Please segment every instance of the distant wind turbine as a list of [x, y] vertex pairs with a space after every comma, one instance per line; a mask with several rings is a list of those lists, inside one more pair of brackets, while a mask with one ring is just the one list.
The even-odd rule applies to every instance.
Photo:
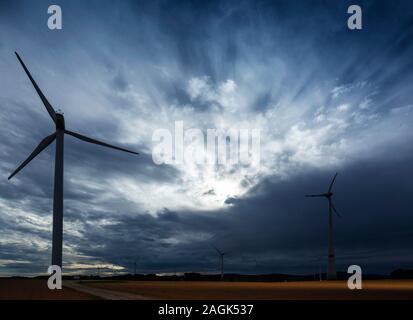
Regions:
[[324, 255], [320, 255], [317, 259], [318, 267], [319, 280], [321, 283], [322, 279], [322, 266], [321, 262], [324, 257]]
[[329, 218], [328, 241], [328, 266], [327, 279], [332, 280], [337, 279], [337, 276], [335, 266], [335, 253], [333, 239], [333, 217], [332, 212], [334, 211], [340, 218], [340, 216], [334, 205], [332, 201], [333, 194], [332, 191], [333, 185], [337, 177], [338, 173], [336, 173], [331, 182], [327, 192], [326, 193], [311, 195], [306, 195], [306, 197], [323, 197], [328, 200], [329, 208]]
[[53, 224], [52, 247], [52, 265], [57, 265], [62, 267], [63, 213], [63, 168], [64, 160], [63, 156], [64, 144], [64, 134], [70, 135], [78, 139], [91, 143], [134, 154], [139, 153], [105, 143], [66, 129], [63, 113], [56, 112], [36, 83], [19, 55], [15, 52], [16, 56], [30, 80], [56, 127], [56, 131], [50, 135], [44, 138], [29, 156], [7, 179], [10, 179], [26, 166], [32, 160], [56, 139], [55, 167], [54, 188], [53, 211]]
[[221, 275], [221, 281], [224, 277], [224, 255], [227, 254], [223, 252], [218, 249], [217, 247], [213, 246], [212, 246], [216, 251], [218, 254], [220, 258]]

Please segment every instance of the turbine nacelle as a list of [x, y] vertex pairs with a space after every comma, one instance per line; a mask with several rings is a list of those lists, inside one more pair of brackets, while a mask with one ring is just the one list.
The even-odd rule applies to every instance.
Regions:
[[65, 130], [65, 121], [63, 113], [56, 112], [55, 114], [56, 118], [56, 123], [55, 121], [56, 126], [56, 130], [60, 129], [61, 130]]

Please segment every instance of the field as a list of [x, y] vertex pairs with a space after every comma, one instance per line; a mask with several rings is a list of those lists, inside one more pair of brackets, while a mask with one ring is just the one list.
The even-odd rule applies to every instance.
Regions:
[[0, 279], [0, 299], [141, 299], [178, 299], [201, 300], [239, 300], [243, 299], [262, 300], [328, 300], [337, 299], [341, 300], [364, 299], [413, 299], [413, 280], [373, 280], [363, 281], [363, 290], [349, 290], [344, 281], [324, 282], [275, 282], [271, 283], [255, 282], [209, 282], [171, 281], [83, 281], [79, 282], [64, 281], [64, 289], [51, 291], [46, 287], [46, 280], [28, 280]]
[[364, 286], [363, 290], [349, 290], [345, 281], [325, 282], [278, 282], [274, 283], [252, 282], [193, 282], [173, 281], [169, 282], [155, 281], [151, 282], [135, 281], [110, 281], [106, 282], [102, 281], [85, 283], [85, 285], [99, 288], [120, 291], [152, 298], [165, 299], [179, 299], [202, 300], [215, 299], [219, 300], [224, 299], [234, 300], [249, 299], [266, 300], [323, 299], [413, 299], [413, 281], [405, 280], [381, 280], [375, 281], [364, 281]]
[[61, 290], [52, 290], [48, 289], [46, 280], [36, 279], [0, 279], [0, 300], [34, 300], [32, 299], [41, 300], [75, 300], [96, 299], [96, 297], [77, 291], [68, 288], [64, 288]]

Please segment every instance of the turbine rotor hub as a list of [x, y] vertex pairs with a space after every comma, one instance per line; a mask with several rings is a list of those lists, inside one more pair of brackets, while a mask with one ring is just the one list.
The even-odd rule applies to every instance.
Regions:
[[65, 122], [64, 117], [62, 113], [56, 113], [56, 129], [58, 129], [65, 130]]

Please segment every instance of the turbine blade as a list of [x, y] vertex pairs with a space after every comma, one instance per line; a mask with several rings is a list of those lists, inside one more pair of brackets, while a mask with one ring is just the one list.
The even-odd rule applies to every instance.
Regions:
[[341, 215], [340, 215], [332, 202], [331, 200], [330, 203], [331, 207], [336, 214], [337, 216], [341, 218]]
[[70, 130], [65, 130], [65, 134], [66, 133], [70, 135], [86, 142], [103, 146], [130, 153], [138, 155], [139, 153], [122, 148], [111, 145], [88, 137], [75, 132], [69, 131]]
[[55, 112], [53, 108], [38, 86], [34, 79], [32, 77], [29, 71], [17, 52], [15, 52], [15, 54], [30, 80], [35, 89], [43, 103], [53, 121], [56, 122], [56, 117]]
[[216, 247], [214, 245], [210, 245], [217, 251], [218, 254], [222, 256], [223, 253]]
[[336, 173], [330, 184], [328, 191], [329, 192], [331, 192], [333, 185], [338, 174], [339, 173]]
[[324, 197], [324, 195], [322, 194], [318, 194], [314, 195], [305, 195], [305, 197]]
[[33, 159], [40, 153], [48, 146], [53, 142], [56, 136], [56, 132], [44, 138], [39, 144], [25, 161], [21, 163], [21, 165], [8, 177], [8, 181], [22, 169]]

